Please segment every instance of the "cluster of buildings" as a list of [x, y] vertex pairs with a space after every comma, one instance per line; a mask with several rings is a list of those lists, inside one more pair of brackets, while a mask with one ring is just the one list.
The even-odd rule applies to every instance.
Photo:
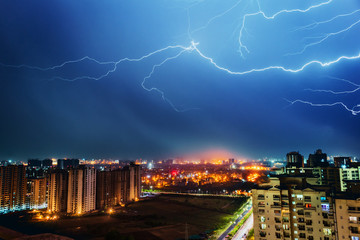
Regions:
[[140, 196], [141, 188], [141, 177], [140, 166], [132, 163], [121, 168], [114, 169], [112, 168], [102, 171], [95, 168], [91, 165], [85, 165], [79, 164], [79, 160], [75, 159], [59, 159], [56, 166], [52, 166], [52, 160], [29, 160], [27, 166], [23, 165], [12, 165], [0, 166], [0, 213], [6, 213], [12, 211], [31, 209], [42, 209], [46, 208], [50, 212], [57, 212], [71, 214], [83, 214], [98, 209], [104, 209], [138, 200]]
[[304, 158], [299, 152], [292, 152], [287, 154], [287, 165], [269, 178], [269, 182], [260, 185], [256, 188], [252, 190], [252, 195], [254, 218], [254, 234], [256, 240], [275, 239], [308, 240], [328, 240], [341, 239], [360, 240], [360, 165], [354, 162], [348, 157], [338, 157], [334, 158], [334, 164], [329, 165], [327, 155], [318, 149], [314, 154], [310, 154], [306, 162], [304, 162]]

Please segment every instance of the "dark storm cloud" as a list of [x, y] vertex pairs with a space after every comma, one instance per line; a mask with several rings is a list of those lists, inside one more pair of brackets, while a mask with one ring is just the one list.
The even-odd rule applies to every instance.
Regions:
[[[147, 92], [141, 86], [141, 81], [151, 70], [153, 65], [162, 61], [161, 55], [140, 63], [126, 63], [121, 65], [115, 73], [99, 81], [85, 79], [73, 82], [51, 80], [53, 76], [63, 76], [71, 78], [82, 74], [101, 75], [105, 68], [89, 61], [48, 72], [42, 72], [21, 68], [10, 68], [0, 67], [0, 135], [0, 158], [22, 160], [31, 157], [75, 157], [152, 158], [178, 156], [201, 149], [220, 148], [254, 158], [265, 156], [283, 157], [288, 151], [299, 150], [306, 155], [319, 147], [331, 154], [359, 154], [360, 127], [359, 118], [339, 107], [315, 108], [305, 105], [290, 106], [284, 99], [308, 99], [316, 102], [337, 101], [339, 97], [326, 94], [316, 94], [303, 90], [307, 88], [347, 88], [326, 77], [330, 75], [348, 79], [359, 84], [358, 61], [341, 63], [329, 69], [314, 67], [300, 73], [292, 74], [275, 71], [239, 76], [233, 76], [220, 71], [194, 54], [185, 54], [175, 61], [168, 62], [147, 81], [145, 85], [159, 87], [176, 106], [199, 109], [182, 113], [175, 112], [156, 92]], [[26, 64], [47, 67], [67, 60], [90, 56], [105, 61], [111, 61], [126, 57], [134, 58], [171, 44], [189, 44], [186, 34], [188, 25], [186, 12], [181, 6], [171, 7], [171, 1], [156, 1], [152, 4], [141, 1], [76, 1], [39, 1], [35, 2], [13, 1], [0, 3], [0, 50], [1, 62], [9, 64]], [[198, 33], [199, 45], [218, 58], [221, 64], [234, 67], [242, 60], [236, 51], [222, 55], [220, 51], [235, 43], [226, 39], [225, 44], [216, 49], [226, 30], [233, 32], [233, 25], [228, 24], [229, 30], [216, 25], [209, 29], [210, 34]], [[259, 50], [263, 57], [250, 56], [240, 67], [245, 69], [253, 64], [264, 65], [274, 62], [269, 48], [269, 56]], [[355, 47], [349, 43], [346, 48], [339, 48], [334, 55], [341, 51], [351, 52]], [[359, 94], [347, 96], [348, 103], [357, 103]], [[209, 18], [205, 10], [202, 16], [196, 16], [199, 24]], [[207, 11], [215, 15], [217, 8], [213, 3]], [[316, 53], [332, 56], [325, 47]], [[294, 66], [307, 58], [296, 58]], [[276, 59], [276, 64], [286, 64]]]

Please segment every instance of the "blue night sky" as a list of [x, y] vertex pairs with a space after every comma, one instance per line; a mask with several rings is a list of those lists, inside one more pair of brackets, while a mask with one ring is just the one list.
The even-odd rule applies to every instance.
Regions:
[[[15, 0], [0, 2], [0, 137], [0, 159], [24, 160], [28, 158], [63, 157], [96, 158], [149, 158], [176, 157], [192, 152], [214, 149], [222, 149], [246, 158], [283, 157], [290, 151], [299, 151], [306, 156], [318, 148], [329, 154], [360, 156], [360, 67], [360, 3], [356, 0], [313, 0], [309, 1], [267, 0], [112, 0], [96, 1], [92, 0], [26, 1]], [[321, 61], [325, 66], [310, 61]]]

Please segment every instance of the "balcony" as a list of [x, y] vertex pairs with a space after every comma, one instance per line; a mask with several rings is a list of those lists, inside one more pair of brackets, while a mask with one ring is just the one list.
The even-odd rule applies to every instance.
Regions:
[[301, 231], [304, 231], [305, 230], [305, 226], [303, 225], [298, 225], [298, 229]]
[[351, 213], [360, 214], [360, 210], [354, 209], [350, 209], [349, 208], [348, 213]]
[[288, 196], [286, 195], [282, 195], [281, 198], [283, 200], [288, 200]]
[[281, 208], [281, 205], [272, 205], [269, 207], [274, 208]]

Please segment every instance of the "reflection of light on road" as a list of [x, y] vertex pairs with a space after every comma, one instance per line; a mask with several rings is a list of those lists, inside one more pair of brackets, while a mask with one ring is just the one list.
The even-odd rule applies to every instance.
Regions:
[[254, 220], [253, 215], [252, 213], [249, 218], [247, 220], [235, 235], [232, 239], [235, 240], [241, 240], [246, 233], [246, 236], [253, 227]]

